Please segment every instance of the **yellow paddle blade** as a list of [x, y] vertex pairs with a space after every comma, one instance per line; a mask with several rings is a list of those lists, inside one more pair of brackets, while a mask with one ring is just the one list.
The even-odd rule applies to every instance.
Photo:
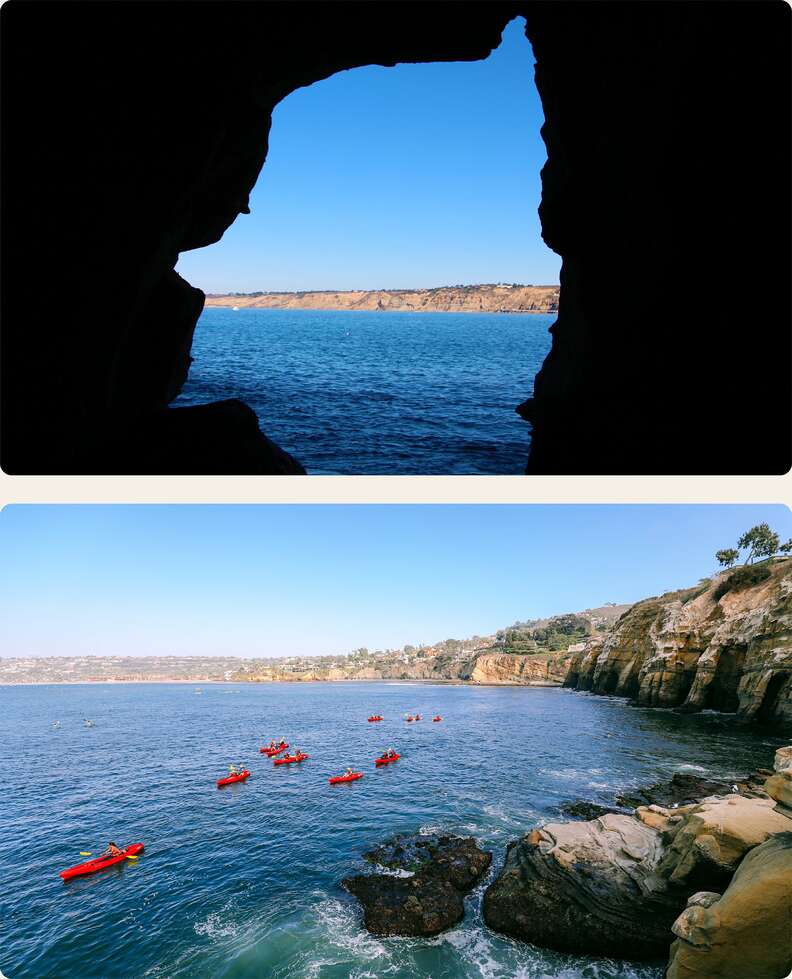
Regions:
[[132, 860], [137, 860], [139, 856], [135, 855], [127, 854], [125, 859]]
[[84, 856], [88, 856], [92, 855], [92, 852], [88, 851], [80, 851], [80, 855]]

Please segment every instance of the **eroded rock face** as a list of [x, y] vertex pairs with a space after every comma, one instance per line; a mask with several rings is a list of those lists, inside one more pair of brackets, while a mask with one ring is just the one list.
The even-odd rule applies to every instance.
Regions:
[[737, 713], [747, 719], [776, 724], [792, 720], [792, 559], [776, 559], [770, 566], [770, 578], [753, 587], [728, 592], [717, 599], [716, 590], [729, 576], [729, 571], [719, 575], [707, 585], [639, 602], [623, 615], [609, 635], [573, 655], [565, 684], [581, 690], [631, 697], [642, 705], [680, 708], [693, 711], [708, 709]]
[[563, 657], [550, 658], [539, 656], [503, 654], [484, 654], [477, 658], [471, 677], [472, 682], [484, 684], [501, 684], [516, 685], [536, 683], [556, 685], [561, 685], [566, 674]]
[[637, 959], [660, 957], [667, 951], [669, 930], [685, 903], [685, 894], [671, 890], [655, 871], [663, 852], [661, 833], [632, 816], [608, 814], [589, 822], [548, 824], [509, 846], [503, 870], [484, 894], [483, 911], [487, 926], [512, 937], [564, 952]]
[[671, 938], [669, 929], [694, 893], [696, 906], [703, 906], [726, 887], [745, 855], [775, 836], [792, 831], [792, 819], [768, 796], [731, 794], [710, 797], [685, 806], [665, 807], [657, 805], [639, 806], [634, 815], [606, 814], [582, 823], [550, 823], [509, 845], [503, 870], [485, 892], [483, 908], [487, 925], [513, 937], [564, 952], [641, 959], [665, 956]]
[[688, 891], [717, 891], [726, 886], [746, 853], [774, 835], [792, 830], [792, 820], [778, 812], [774, 799], [748, 799], [733, 794], [724, 798], [713, 797], [696, 805], [673, 810], [652, 806], [649, 811], [637, 809], [637, 817], [663, 829], [664, 852], [656, 871], [671, 884], [683, 887]]
[[782, 832], [753, 849], [743, 860], [722, 897], [716, 893], [693, 895], [688, 902], [688, 906], [673, 925], [673, 932], [677, 937], [671, 947], [668, 979], [785, 979], [792, 971], [792, 832]]
[[341, 884], [360, 900], [363, 907], [365, 927], [374, 935], [426, 936], [435, 935], [461, 920], [464, 914], [463, 897], [490, 867], [492, 853], [480, 849], [472, 838], [414, 834], [410, 836], [399, 835], [364, 855], [368, 861], [397, 873], [376, 873], [346, 878]]

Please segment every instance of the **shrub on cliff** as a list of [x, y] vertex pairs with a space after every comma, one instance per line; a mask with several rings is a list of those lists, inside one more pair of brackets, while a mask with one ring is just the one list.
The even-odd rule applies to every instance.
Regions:
[[717, 586], [712, 596], [716, 602], [730, 591], [739, 591], [756, 585], [768, 579], [771, 573], [767, 565], [750, 565], [739, 568]]

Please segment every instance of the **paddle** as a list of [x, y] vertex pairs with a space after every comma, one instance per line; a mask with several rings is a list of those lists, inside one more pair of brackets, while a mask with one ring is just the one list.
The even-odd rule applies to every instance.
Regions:
[[130, 854], [126, 854], [126, 859], [131, 860], [137, 860], [139, 856]]
[[88, 851], [80, 851], [80, 855], [85, 856], [91, 856], [92, 854], [92, 852]]

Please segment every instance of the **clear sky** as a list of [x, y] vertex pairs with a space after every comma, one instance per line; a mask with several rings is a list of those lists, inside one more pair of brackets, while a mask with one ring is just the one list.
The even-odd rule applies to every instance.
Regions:
[[345, 71], [291, 94], [275, 108], [268, 157], [251, 198], [251, 215], [240, 215], [218, 244], [183, 254], [176, 269], [189, 281], [208, 292], [401, 288], [496, 282], [557, 284], [561, 260], [541, 242], [537, 209], [540, 198], [539, 172], [547, 156], [539, 132], [544, 117], [533, 79], [534, 60], [521, 17], [508, 24], [500, 46], [487, 61], [368, 67]]
[[782, 506], [393, 506], [375, 505], [275, 506], [7, 506], [0, 515], [0, 647], [3, 655], [216, 654], [266, 656], [347, 652], [356, 647], [386, 648], [492, 632], [515, 621], [617, 602], [629, 602], [693, 583], [715, 569], [714, 551], [732, 545], [745, 529], [765, 520], [785, 539], [792, 537], [792, 514]]

